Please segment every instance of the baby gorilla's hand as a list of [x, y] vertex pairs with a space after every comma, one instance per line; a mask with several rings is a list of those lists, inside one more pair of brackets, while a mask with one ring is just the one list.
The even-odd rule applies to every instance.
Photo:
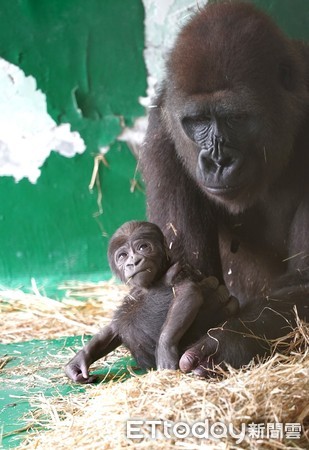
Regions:
[[238, 312], [240, 307], [238, 299], [235, 297], [230, 295], [229, 291], [225, 285], [219, 285], [219, 282], [216, 277], [210, 276], [200, 281], [200, 285], [202, 289], [204, 297], [209, 305], [209, 312], [221, 310], [220, 320], [222, 321], [234, 315]]
[[80, 350], [69, 362], [65, 367], [65, 373], [72, 381], [83, 384], [88, 383], [94, 383], [98, 378], [94, 375], [90, 376], [88, 368], [89, 370], [90, 363], [84, 350]]

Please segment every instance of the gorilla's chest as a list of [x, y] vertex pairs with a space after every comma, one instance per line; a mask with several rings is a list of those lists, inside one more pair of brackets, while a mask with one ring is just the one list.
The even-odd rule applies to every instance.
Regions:
[[226, 284], [232, 293], [242, 302], [246, 302], [246, 299], [262, 295], [268, 295], [272, 280], [285, 272], [286, 268], [286, 259], [288, 255], [288, 245], [286, 228], [282, 222], [277, 225], [274, 221], [267, 220], [261, 215], [257, 213], [237, 218], [228, 222], [222, 222], [219, 226], [219, 241], [221, 258], [224, 278]]

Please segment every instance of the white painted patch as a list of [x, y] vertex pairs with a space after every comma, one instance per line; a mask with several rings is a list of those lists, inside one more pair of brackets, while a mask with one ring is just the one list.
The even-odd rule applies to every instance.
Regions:
[[[143, 0], [145, 11], [145, 44], [144, 57], [148, 73], [147, 82], [148, 85], [147, 90], [146, 97], [140, 97], [139, 101], [141, 105], [147, 108], [155, 107], [153, 101], [157, 84], [164, 78], [164, 68], [166, 55], [172, 46], [179, 31], [189, 18], [200, 7], [206, 4], [208, 0]], [[120, 140], [126, 141], [135, 155], [138, 155], [139, 149], [144, 138], [147, 125], [147, 121], [144, 117], [136, 120], [133, 129], [126, 128], [118, 138]]]
[[143, 0], [145, 11], [145, 47], [144, 56], [149, 76], [151, 77], [149, 85], [153, 83], [153, 78], [160, 82], [164, 73], [164, 65], [167, 52], [171, 48], [178, 33], [194, 12], [206, 4], [208, 0]]
[[30, 182], [36, 183], [41, 173], [40, 169], [52, 150], [66, 157], [72, 157], [78, 153], [84, 153], [85, 145], [78, 132], [71, 132], [69, 123], [59, 125], [49, 116], [47, 109], [46, 96], [37, 88], [35, 79], [31, 76], [26, 76], [20, 68], [0, 58], [0, 176], [14, 176], [16, 183], [23, 178], [28, 178]]
[[138, 156], [140, 148], [144, 140], [147, 128], [148, 122], [148, 117], [139, 117], [134, 123], [133, 128], [126, 127], [121, 134], [116, 138], [120, 141], [125, 141], [135, 156]]
[[103, 155], [104, 155], [110, 150], [110, 146], [103, 146], [99, 148], [99, 153]]

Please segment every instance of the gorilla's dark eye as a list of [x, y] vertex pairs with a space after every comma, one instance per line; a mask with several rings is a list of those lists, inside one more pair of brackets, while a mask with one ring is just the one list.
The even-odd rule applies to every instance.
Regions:
[[148, 243], [143, 243], [141, 244], [140, 244], [138, 248], [140, 251], [144, 251], [150, 247]]
[[231, 127], [236, 126], [240, 124], [244, 121], [245, 117], [244, 114], [234, 114], [236, 115], [232, 115], [226, 118], [226, 121], [227, 125]]
[[124, 251], [122, 251], [118, 253], [116, 257], [117, 261], [120, 262], [127, 258], [128, 254]]
[[184, 131], [189, 138], [190, 139], [195, 142], [199, 142], [207, 131], [211, 125], [212, 119], [210, 116], [206, 115], [205, 116], [199, 117], [186, 117], [182, 119], [182, 126]]
[[228, 117], [227, 117], [226, 121], [232, 123], [237, 123], [242, 121], [244, 117], [244, 115], [242, 114], [234, 114], [232, 115]]

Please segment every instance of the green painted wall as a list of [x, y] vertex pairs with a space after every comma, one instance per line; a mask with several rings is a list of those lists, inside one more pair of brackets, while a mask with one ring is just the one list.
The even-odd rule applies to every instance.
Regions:
[[309, 0], [250, 0], [256, 5], [267, 12], [286, 33], [291, 37], [297, 39], [309, 40]]
[[[0, 15], [0, 56], [17, 65], [28, 75], [34, 76], [40, 89], [46, 94], [49, 113], [57, 123], [69, 122], [74, 130], [79, 131], [87, 146], [87, 152], [72, 159], [63, 158], [54, 152], [42, 169], [42, 174], [35, 186], [26, 180], [17, 183], [10, 177], [0, 177], [0, 284], [16, 285], [24, 278], [29, 285], [30, 276], [45, 284], [52, 277], [61, 280], [97, 274], [101, 277], [108, 269], [106, 254], [107, 237], [102, 236], [102, 230], [109, 234], [126, 219], [144, 217], [144, 195], [139, 191], [130, 194], [130, 181], [133, 177], [136, 163], [127, 146], [114, 140], [121, 130], [121, 123], [131, 124], [135, 118], [144, 114], [144, 109], [138, 104], [138, 97], [144, 95], [146, 74], [142, 55], [144, 42], [143, 17], [143, 8], [140, 0], [1, 0]], [[93, 154], [97, 153], [100, 146], [112, 145], [106, 157], [110, 167], [100, 167], [104, 214], [94, 219], [93, 214], [98, 210], [96, 190], [92, 194], [88, 189], [93, 167]]]
[[[48, 288], [65, 279], [96, 279], [109, 276], [106, 252], [108, 237], [122, 222], [134, 218], [143, 218], [145, 213], [144, 194], [140, 190], [130, 193], [130, 181], [134, 175], [136, 162], [125, 144], [115, 141], [123, 124], [131, 125], [135, 118], [144, 114], [144, 109], [138, 104], [138, 97], [145, 94], [146, 76], [143, 58], [144, 34], [143, 23], [144, 15], [142, 0], [1, 0], [0, 13], [0, 56], [17, 65], [28, 75], [34, 76], [40, 89], [46, 94], [49, 114], [59, 123], [69, 122], [85, 141], [88, 151], [69, 160], [53, 152], [44, 165], [41, 176], [35, 186], [26, 180], [16, 183], [9, 177], [0, 177], [0, 285], [19, 286], [21, 282], [29, 285], [31, 277]], [[309, 0], [252, 0], [271, 14], [283, 29], [293, 37], [309, 39]], [[88, 189], [93, 167], [93, 155], [98, 153], [99, 146], [112, 146], [106, 157], [110, 167], [100, 167], [104, 214], [94, 218], [94, 213], [98, 210], [96, 189], [92, 194]]]

